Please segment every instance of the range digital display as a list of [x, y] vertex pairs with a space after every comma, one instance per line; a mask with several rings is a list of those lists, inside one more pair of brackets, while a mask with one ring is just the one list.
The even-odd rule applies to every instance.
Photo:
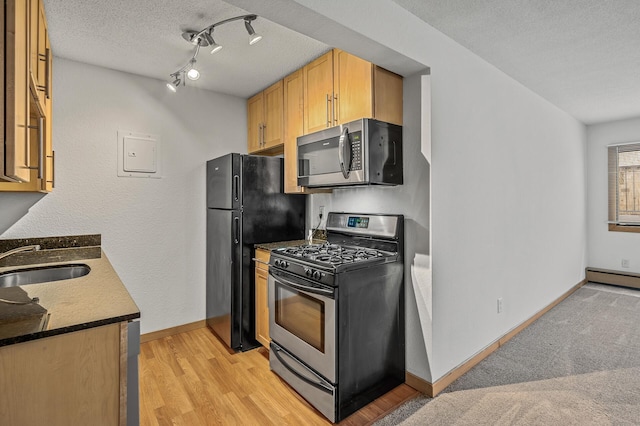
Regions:
[[364, 229], [368, 228], [369, 221], [369, 217], [355, 217], [349, 216], [348, 219], [347, 226], [353, 228], [364, 228]]

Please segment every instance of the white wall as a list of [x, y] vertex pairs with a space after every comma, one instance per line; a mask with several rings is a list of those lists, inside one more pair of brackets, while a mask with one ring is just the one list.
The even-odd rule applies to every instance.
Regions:
[[[102, 245], [112, 264], [141, 310], [141, 330], [145, 333], [204, 319], [205, 311], [205, 160], [231, 152], [246, 152], [246, 105], [244, 99], [183, 87], [173, 95], [160, 81], [56, 58], [54, 78], [53, 142], [56, 153], [56, 186], [53, 192], [45, 196], [29, 194], [0, 194], [0, 208], [3, 217], [13, 222], [0, 224], [1, 238], [10, 238], [98, 233], [102, 234]], [[162, 146], [162, 179], [125, 178], [116, 176], [118, 129], [159, 135]]]
[[[270, 1], [268, 7], [257, 0], [230, 0], [235, 4], [285, 25], [292, 21], [286, 14], [286, 3], [313, 11], [307, 16], [318, 20], [306, 24], [320, 41], [337, 40], [335, 23], [341, 24], [346, 34], [354, 32], [375, 42], [367, 44], [346, 36], [336, 46], [365, 58], [376, 56], [374, 43], [390, 49], [431, 68], [431, 224], [433, 279], [431, 294], [433, 336], [423, 334], [423, 342], [413, 342], [406, 369], [426, 379], [435, 381], [544, 307], [583, 279], [586, 257], [585, 126], [419, 19], [390, 0], [354, 0], [347, 2], [335, 0], [278, 0], [279, 10]], [[406, 180], [404, 189], [392, 190], [341, 190], [329, 198], [332, 208], [398, 212], [415, 219], [416, 223], [427, 223], [413, 202], [422, 200], [408, 196], [416, 183]], [[431, 359], [425, 359], [423, 346], [431, 340], [432, 348]], [[504, 313], [497, 314], [497, 297], [504, 299]], [[412, 163], [405, 163], [405, 177], [412, 176]], [[423, 319], [414, 317], [407, 320], [414, 325], [424, 323]], [[426, 301], [423, 309], [415, 309], [413, 316], [429, 310]], [[322, 35], [321, 28], [331, 28], [332, 34]], [[428, 291], [421, 283], [417, 289]]]
[[[588, 126], [587, 131], [587, 167], [589, 171], [587, 180], [588, 190], [588, 249], [589, 257], [588, 266], [598, 268], [640, 273], [640, 252], [638, 244], [640, 237], [638, 233], [612, 232], [608, 231], [608, 168], [607, 145], [619, 143], [640, 141], [640, 118], [631, 119], [611, 122]], [[628, 270], [621, 267], [621, 259], [626, 259], [630, 260]]]

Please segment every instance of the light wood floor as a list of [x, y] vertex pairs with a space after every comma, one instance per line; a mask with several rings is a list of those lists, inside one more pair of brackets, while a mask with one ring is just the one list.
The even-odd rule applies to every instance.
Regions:
[[[141, 347], [140, 366], [140, 408], [141, 426], [154, 425], [183, 425], [187, 426], [232, 425], [330, 425], [330, 423], [276, 375], [269, 370], [267, 349], [262, 348], [242, 353], [230, 353], [223, 344], [206, 327], [143, 343]], [[382, 417], [406, 401], [419, 395], [418, 391], [406, 385], [401, 385], [341, 422], [340, 425], [367, 425]]]

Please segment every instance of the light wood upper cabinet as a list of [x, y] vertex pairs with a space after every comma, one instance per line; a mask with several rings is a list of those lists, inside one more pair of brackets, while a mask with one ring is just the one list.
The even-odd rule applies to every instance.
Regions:
[[296, 140], [298, 136], [304, 134], [304, 93], [303, 74], [302, 70], [298, 70], [283, 79], [284, 102], [284, 156], [285, 160], [284, 169], [284, 184], [286, 193], [295, 193], [302, 192], [303, 188], [297, 185], [297, 145]]
[[312, 133], [332, 126], [333, 116], [332, 117], [333, 106], [333, 51], [332, 50], [303, 67], [304, 97], [304, 134]]
[[46, 105], [50, 99], [50, 67], [51, 63], [50, 58], [49, 39], [44, 7], [41, 0], [30, 0], [30, 60], [29, 67], [34, 88], [35, 93], [43, 111], [47, 109]]
[[373, 90], [373, 65], [369, 62], [343, 51], [338, 49], [334, 49], [334, 81], [333, 92], [334, 104], [333, 125], [345, 123], [365, 117], [374, 117], [373, 105], [374, 101]]
[[2, 163], [3, 168], [1, 176], [6, 180], [17, 182], [27, 182], [31, 181], [30, 158], [30, 150], [28, 126], [29, 114], [29, 75], [28, 70], [29, 58], [28, 54], [29, 50], [29, 15], [28, 2], [17, 0], [7, 0], [4, 11], [5, 36], [4, 65], [5, 70], [4, 81], [4, 156]]
[[263, 104], [263, 91], [251, 97], [247, 102], [247, 114], [248, 148], [249, 153], [255, 152], [260, 150], [262, 145], [262, 133], [263, 113], [264, 109]]
[[44, 8], [41, 0], [20, 1], [16, 0], [7, 0], [3, 17], [4, 29], [0, 32], [4, 38], [6, 47], [3, 58], [6, 72], [3, 76], [4, 108], [3, 132], [4, 156], [0, 154], [0, 191], [35, 191], [46, 192], [53, 189], [53, 179], [54, 155], [52, 147], [52, 58]]
[[339, 49], [334, 49], [303, 67], [304, 79], [304, 135], [362, 118], [372, 118], [402, 125], [402, 77]]
[[403, 121], [403, 81], [402, 77], [378, 66], [374, 66], [373, 73], [373, 79], [374, 107], [373, 118], [398, 125], [402, 125]]
[[282, 79], [268, 88], [250, 98], [247, 102], [248, 142], [248, 152], [251, 153], [274, 150], [273, 154], [282, 153], [283, 145], [283, 90]]
[[283, 85], [281, 80], [264, 90], [263, 100], [264, 104], [264, 111], [263, 140], [264, 142], [263, 149], [269, 149], [277, 146], [283, 144]]

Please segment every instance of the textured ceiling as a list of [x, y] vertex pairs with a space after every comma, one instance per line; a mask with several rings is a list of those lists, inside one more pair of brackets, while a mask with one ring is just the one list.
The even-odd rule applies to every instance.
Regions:
[[489, 62], [557, 106], [587, 124], [640, 116], [640, 1], [634, 0], [393, 0], [398, 4]]
[[[194, 47], [180, 36], [184, 30], [200, 30], [216, 22], [249, 13], [219, 0], [188, 0], [174, 1], [142, 0], [44, 0], [52, 49], [55, 56], [168, 81], [170, 75], [189, 61]], [[205, 47], [199, 52], [197, 65], [202, 77], [196, 81], [187, 81], [188, 85], [246, 98], [259, 91], [328, 50], [329, 46], [259, 17], [251, 25], [264, 39], [252, 46], [248, 46], [248, 35], [242, 20], [216, 27], [214, 37], [217, 43], [223, 45], [223, 49], [212, 56]]]
[[[399, 5], [477, 54], [546, 99], [585, 123], [593, 123], [640, 116], [640, 0], [392, 0]], [[53, 51], [56, 56], [164, 80], [191, 58], [192, 46], [181, 38], [182, 31], [188, 29], [199, 30], [215, 22], [248, 12], [219, 0], [110, 0], [44, 0]], [[216, 28], [215, 39], [225, 48], [212, 56], [203, 48], [198, 57], [198, 67], [203, 75], [199, 81], [186, 84], [246, 98], [328, 50], [329, 46], [259, 16], [252, 25], [265, 38], [254, 46], [248, 46], [247, 35], [241, 20]], [[268, 1], [269, 15], [273, 18], [282, 14], [300, 13], [305, 16], [305, 33], [310, 34], [324, 29], [302, 6], [292, 1]], [[390, 64], [401, 63], [400, 55], [381, 46], [368, 47], [379, 54], [369, 59], [376, 61], [384, 55]], [[264, 9], [267, 5], [261, 0], [231, 1], [248, 8]], [[356, 44], [367, 45], [367, 40], [357, 40], [358, 34], [350, 34]], [[363, 17], [376, 11], [362, 10]], [[406, 70], [416, 66], [408, 60]], [[332, 40], [331, 33], [322, 40]]]

